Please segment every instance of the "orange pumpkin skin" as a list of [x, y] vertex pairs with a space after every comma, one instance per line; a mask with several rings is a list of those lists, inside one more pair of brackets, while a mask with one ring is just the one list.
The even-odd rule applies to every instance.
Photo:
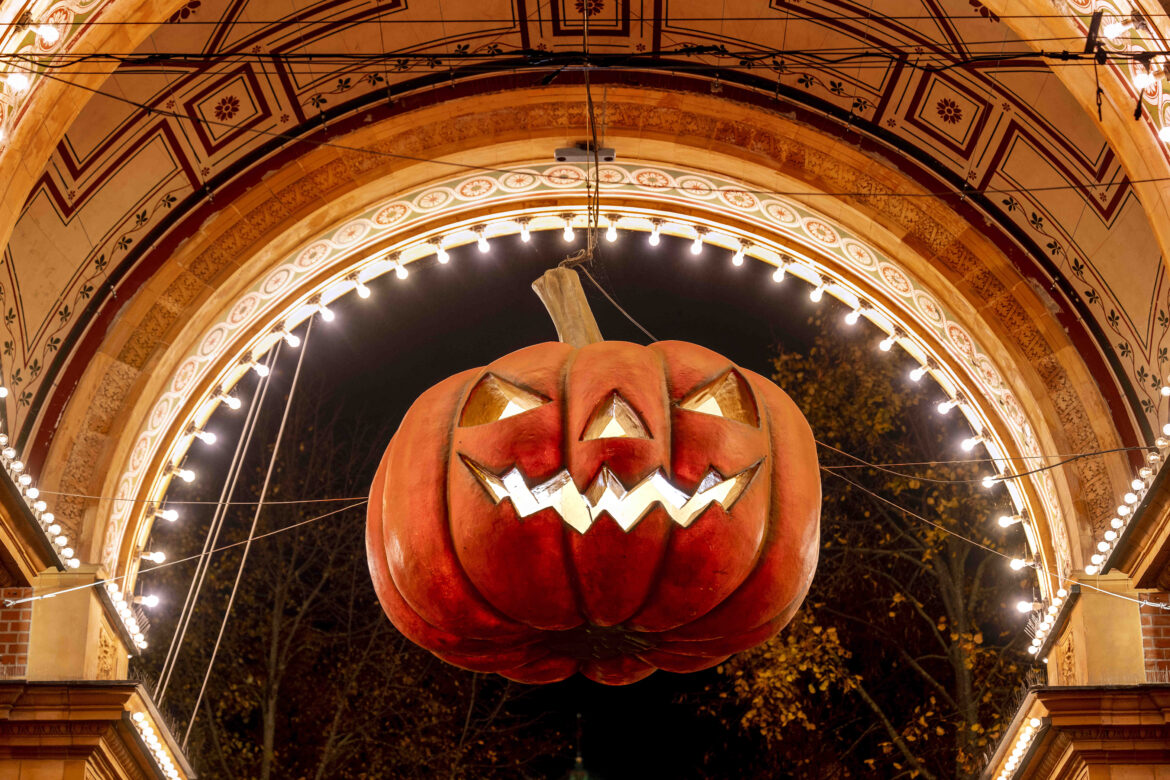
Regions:
[[[556, 682], [578, 671], [601, 683], [626, 685], [661, 669], [678, 672], [702, 670], [775, 635], [791, 618], [807, 593], [816, 565], [819, 540], [820, 482], [813, 435], [798, 408], [778, 386], [705, 348], [683, 342], [659, 342], [648, 346], [606, 341], [577, 349], [560, 342], [539, 344], [502, 357], [489, 366], [457, 374], [431, 388], [411, 406], [385, 453], [372, 485], [367, 522], [367, 552], [375, 589], [386, 614], [406, 637], [454, 665], [530, 683]], [[659, 469], [680, 492], [691, 496], [712, 468], [724, 479], [757, 467], [728, 510], [713, 502], [684, 528], [658, 502], [626, 531], [605, 511], [583, 533], [568, 524], [554, 507], [521, 516], [510, 497], [497, 501], [467, 461], [497, 476], [517, 468], [530, 489], [567, 470], [579, 492], [585, 492], [605, 466], [628, 490]], [[460, 426], [462, 411], [488, 374], [548, 400], [534, 408], [493, 422]], [[755, 425], [680, 407], [679, 403], [732, 371], [739, 376], [757, 412]], [[593, 414], [616, 393], [638, 414], [648, 436], [581, 440]]]

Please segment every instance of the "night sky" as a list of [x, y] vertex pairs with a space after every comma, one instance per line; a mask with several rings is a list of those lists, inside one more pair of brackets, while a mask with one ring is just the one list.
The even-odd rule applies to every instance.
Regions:
[[[328, 381], [339, 403], [376, 407], [394, 426], [417, 395], [454, 372], [482, 365], [524, 346], [556, 338], [554, 326], [529, 284], [585, 241], [581, 230], [571, 245], [556, 230], [534, 233], [527, 245], [514, 236], [492, 239], [490, 253], [481, 254], [473, 244], [452, 251], [449, 265], [440, 265], [432, 259], [412, 264], [406, 281], [387, 274], [371, 282], [372, 296], [364, 300], [351, 293], [330, 306], [338, 316], [332, 323], [317, 321], [308, 342], [302, 381]], [[779, 346], [800, 346], [810, 338], [808, 316], [817, 305], [848, 311], [828, 295], [818, 305], [809, 300], [809, 285], [791, 275], [780, 285], [771, 281], [771, 267], [749, 258], [741, 268], [731, 265], [729, 252], [708, 246], [698, 257], [689, 253], [691, 241], [663, 236], [659, 247], [649, 247], [646, 233], [622, 233], [614, 245], [601, 241], [600, 256], [589, 269], [633, 316], [660, 340], [677, 339], [696, 342], [720, 352], [744, 367], [770, 376], [770, 358]], [[575, 712], [584, 713], [584, 752], [589, 770], [607, 778], [685, 776], [708, 745], [688, 707], [672, 703], [681, 691], [696, 691], [718, 678], [711, 672], [682, 676], [659, 672], [639, 684], [612, 689], [580, 678], [544, 687], [528, 700], [534, 711], [551, 711], [565, 733], [573, 733]], [[222, 437], [215, 447], [194, 447], [187, 464], [200, 474], [200, 483], [219, 489], [243, 414], [221, 407], [207, 427]], [[583, 279], [585, 288], [605, 338], [644, 343], [648, 340]], [[278, 387], [287, 387], [298, 352], [285, 348], [272, 376]], [[880, 340], [883, 334], [863, 321], [854, 327], [838, 324], [842, 337]], [[155, 541], [173, 559], [199, 551], [167, 548], [166, 527], [156, 526]], [[242, 398], [249, 398], [257, 380], [250, 374], [236, 390]], [[176, 484], [168, 497], [180, 501], [188, 488]], [[165, 647], [168, 638], [152, 637], [153, 647]], [[377, 463], [374, 456], [367, 466], [371, 478]], [[892, 359], [910, 360], [896, 349]], [[565, 771], [571, 766], [571, 754], [565, 754]]]

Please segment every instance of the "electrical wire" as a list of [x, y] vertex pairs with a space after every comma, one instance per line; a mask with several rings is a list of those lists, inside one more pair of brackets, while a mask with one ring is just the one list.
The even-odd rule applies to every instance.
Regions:
[[261, 503], [257, 505], [221, 622], [220, 626], [197, 697], [194, 703], [181, 748], [186, 751], [193, 728], [197, 720], [200, 705], [204, 696], [232, 610], [261, 514], [275, 468], [289, 415], [298, 384], [305, 355], [307, 351], [307, 341], [312, 329], [312, 321], [310, 321], [298, 358], [273, 446], [272, 452], [260, 493]]
[[[112, 583], [121, 583], [128, 575], [123, 574], [57, 590], [50, 593], [35, 595], [18, 599], [3, 599], [0, 603], [7, 607], [50, 598], [60, 595]], [[267, 532], [255, 535], [251, 541], [255, 541], [283, 533], [340, 514], [368, 503], [367, 497], [346, 506]], [[245, 544], [249, 540], [245, 539], [186, 557], [167, 561], [139, 570], [138, 575], [142, 576], [156, 572], [166, 568], [201, 559]]]
[[[844, 476], [821, 467], [822, 471], [835, 477], [874, 499], [889, 506], [908, 517], [918, 521], [991, 554], [998, 556], [1008, 561], [1014, 560], [1013, 556], [965, 536], [890, 500]], [[1050, 581], [1060, 586], [1075, 584], [1094, 591], [1143, 606], [1156, 607], [1163, 610], [1170, 610], [1170, 605], [1127, 596], [1093, 585], [1083, 580], [1077, 580], [1049, 571], [1038, 564], [1034, 563], [1029, 566], [1050, 579]]]
[[[250, 449], [255, 430], [271, 381], [271, 369], [281, 350], [280, 345], [267, 356], [269, 372], [263, 379], [249, 406], [242, 433], [238, 440], [229, 466], [215, 511], [209, 524], [203, 547], [204, 554], [216, 545], [242, 470], [244, 462]], [[154, 694], [155, 701], [160, 703], [164, 700], [172, 673], [182, 646], [210, 565], [210, 557], [203, 557], [193, 574], [156, 682]]]
[[[210, 128], [230, 128], [249, 134], [271, 138], [278, 141], [301, 143], [312, 147], [359, 153], [369, 156], [446, 166], [471, 172], [506, 173], [516, 169], [398, 153], [346, 144], [335, 141], [303, 137], [298, 133], [240, 127], [228, 122], [161, 109], [98, 88], [74, 83], [56, 74], [44, 73], [42, 77], [131, 106], [150, 114], [203, 125]], [[712, 192], [720, 194], [749, 194], [772, 197], [889, 198], [915, 199], [920, 198], [971, 197], [977, 195], [1026, 195], [1047, 192], [1078, 190], [1093, 192], [1106, 191], [1123, 186], [1170, 181], [1170, 176], [1157, 177], [1125, 178], [1116, 183], [1080, 183], [1031, 187], [990, 187], [960, 191], [954, 189], [907, 192], [872, 190], [809, 191], [805, 190], [780, 190], [733, 187], [714, 188]], [[655, 190], [661, 192], [686, 192], [683, 188], [675, 184], [645, 185], [623, 182], [605, 185], [610, 193], [625, 190]], [[546, 179], [560, 181], [576, 181], [576, 177], [543, 175]], [[306, 132], [318, 129], [320, 125], [307, 123], [301, 126]]]
[[[841, 468], [870, 468], [899, 477], [937, 484], [967, 484], [982, 483], [984, 477], [969, 479], [943, 479], [926, 477], [897, 471], [880, 464], [875, 464], [816, 439], [816, 444], [831, 451], [856, 461], [858, 465], [844, 466], [822, 466], [823, 469], [831, 470]], [[1082, 453], [1067, 457], [1055, 463], [1013, 474], [1009, 473], [995, 475], [998, 480], [1003, 481], [1018, 479], [1057, 468], [1080, 459], [1137, 450], [1148, 451], [1154, 449], [1147, 447], [1120, 447], [1086, 453]], [[986, 459], [994, 462], [999, 459]]]

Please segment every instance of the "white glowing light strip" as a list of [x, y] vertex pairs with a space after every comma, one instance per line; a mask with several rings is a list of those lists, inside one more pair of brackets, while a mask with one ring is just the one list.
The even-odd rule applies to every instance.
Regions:
[[150, 750], [153, 759], [167, 780], [178, 780], [184, 776], [175, 764], [174, 760], [163, 739], [156, 733], [150, 716], [145, 712], [139, 711], [132, 714], [131, 719], [143, 740]]
[[[819, 261], [789, 245], [773, 242], [762, 236], [745, 234], [716, 222], [627, 205], [622, 215], [606, 213], [605, 227], [659, 233], [694, 241], [698, 235], [704, 245], [722, 248], [741, 258], [748, 255], [826, 292], [845, 303], [887, 334], [896, 335], [897, 346], [924, 365], [930, 361], [929, 375], [951, 399], [961, 398], [964, 384], [942, 361], [934, 360], [929, 349], [910, 335], [914, 329], [905, 327], [889, 313], [867, 302], [862, 308], [863, 296]], [[274, 318], [286, 333], [320, 311], [315, 299], [325, 304], [356, 290], [353, 273], [364, 283], [393, 269], [402, 280], [407, 263], [438, 256], [440, 263], [448, 260], [446, 250], [478, 241], [477, 226], [489, 237], [543, 230], [563, 231], [566, 214], [573, 213], [575, 223], [586, 211], [560, 205], [535, 210], [507, 211], [485, 221], [482, 216], [449, 223], [441, 229], [412, 235], [406, 240], [378, 250], [356, 266], [350, 265], [316, 285], [315, 289]], [[1004, 451], [990, 422], [982, 417], [981, 408], [963, 399], [958, 412], [967, 419], [994, 459], [1005, 459]], [[1025, 533], [1029, 551], [1040, 551], [1032, 519], [1049, 513], [1029, 511], [1023, 486], [1011, 479], [1004, 481], [1017, 513], [1029, 518]], [[281, 337], [279, 330], [259, 335], [241, 349], [236, 359], [245, 354], [264, 355]], [[217, 386], [229, 390], [248, 369], [231, 361], [218, 379]], [[588, 529], [592, 516], [575, 511], [572, 498], [566, 496], [564, 509], [573, 517], [572, 526]], [[223, 398], [211, 397], [199, 408], [198, 418], [187, 422], [200, 428]], [[170, 462], [179, 463], [193, 438], [189, 436], [176, 439]], [[158, 479], [150, 493], [161, 505], [168, 480]], [[665, 507], [673, 486], [655, 485]], [[602, 490], [596, 500], [615, 501]], [[623, 519], [632, 528], [638, 517]], [[1054, 583], [1044, 582], [1042, 588], [1050, 592]], [[1045, 504], [1042, 490], [1038, 488], [1040, 503]], [[620, 483], [611, 492], [616, 496]]]
[[464, 456], [460, 457], [496, 503], [509, 499], [520, 517], [527, 517], [546, 509], [554, 509], [566, 523], [583, 535], [603, 513], [609, 514], [624, 531], [629, 531], [656, 505], [660, 505], [677, 525], [687, 527], [714, 502], [729, 510], [749, 483], [758, 468], [757, 464], [725, 480], [713, 469], [708, 472], [693, 495], [688, 495], [672, 485], [660, 468], [628, 490], [608, 468], [604, 466], [584, 493], [580, 492], [568, 471], [564, 470], [542, 483], [530, 488], [518, 469], [513, 468], [502, 475], [496, 475]]
[[1015, 775], [1017, 770], [1021, 765], [1023, 758], [1035, 737], [1038, 729], [1042, 726], [1042, 721], [1038, 718], [1031, 718], [1018, 733], [1012, 749], [1000, 772], [995, 780], [1011, 780]]

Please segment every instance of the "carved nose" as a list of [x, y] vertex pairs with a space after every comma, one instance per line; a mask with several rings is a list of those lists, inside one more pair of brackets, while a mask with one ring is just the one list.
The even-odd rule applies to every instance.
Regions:
[[609, 438], [630, 438], [651, 439], [645, 425], [637, 413], [619, 393], [615, 391], [602, 399], [594, 410], [581, 437], [581, 441]]

